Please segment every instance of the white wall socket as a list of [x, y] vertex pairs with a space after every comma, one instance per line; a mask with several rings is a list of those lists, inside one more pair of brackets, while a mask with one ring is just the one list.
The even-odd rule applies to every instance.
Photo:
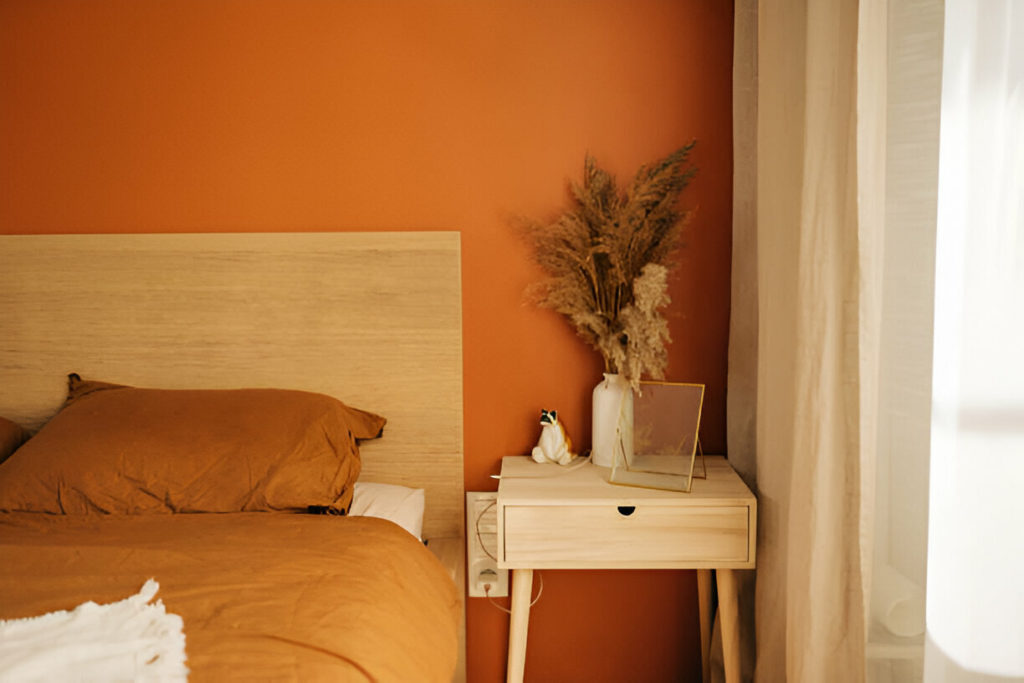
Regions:
[[469, 597], [504, 597], [508, 595], [508, 570], [497, 568], [497, 492], [466, 492], [467, 581]]

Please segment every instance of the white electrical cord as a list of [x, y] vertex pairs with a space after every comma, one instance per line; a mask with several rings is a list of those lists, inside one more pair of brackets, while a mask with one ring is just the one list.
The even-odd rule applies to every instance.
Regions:
[[[499, 475], [489, 475], [494, 479], [515, 479], [553, 478], [565, 475], [590, 463], [589, 455], [579, 457], [569, 465], [559, 465], [553, 473], [549, 468], [545, 474], [532, 476], [503, 477]], [[479, 512], [475, 520], [474, 529], [478, 543], [488, 557], [497, 563], [497, 558], [488, 550], [481, 537], [480, 525], [483, 517], [497, 502], [493, 500]], [[496, 603], [490, 595], [491, 583], [484, 583], [484, 589], [485, 595], [494, 607], [506, 613], [511, 614], [510, 610]], [[537, 596], [530, 603], [531, 608], [538, 602], [543, 592], [543, 575], [537, 572], [540, 580]]]
[[537, 479], [554, 478], [565, 475], [590, 463], [590, 455], [577, 457], [573, 462], [567, 465], [556, 465], [552, 468], [547, 464], [537, 465], [545, 470], [545, 474], [511, 476], [505, 475], [490, 475], [490, 478], [499, 480], [504, 479]]
[[[485, 595], [493, 606], [506, 613], [511, 615], [511, 611], [495, 602], [494, 601], [489, 594], [491, 586], [490, 584], [484, 584]], [[544, 585], [543, 582], [543, 576], [538, 570], [536, 575], [540, 578], [540, 583], [537, 595], [530, 604], [531, 609], [539, 600], [543, 592]]]
[[[482, 518], [486, 512], [496, 505], [496, 500], [493, 500], [479, 512], [476, 518], [474, 526], [478, 543], [488, 557], [497, 562], [496, 557], [489, 552], [481, 537], [480, 525]], [[510, 610], [500, 605], [494, 601], [489, 592], [492, 587], [490, 583], [484, 583], [484, 589], [485, 595], [493, 606], [506, 613], [511, 614]], [[539, 589], [537, 595], [530, 604], [531, 609], [535, 605], [540, 598], [543, 591], [543, 575], [537, 572], [540, 579]]]
[[475, 531], [477, 540], [480, 546], [488, 557], [496, 562], [497, 562], [497, 558], [492, 554], [489, 551], [481, 539], [480, 525], [482, 518], [486, 512], [496, 505], [496, 499], [494, 499], [478, 513], [475, 523]]

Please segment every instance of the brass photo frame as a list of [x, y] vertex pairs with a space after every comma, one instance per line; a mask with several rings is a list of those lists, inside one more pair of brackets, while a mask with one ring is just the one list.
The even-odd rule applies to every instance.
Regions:
[[[624, 411], [632, 407], [632, 415], [620, 415], [619, 442], [615, 450], [610, 478], [612, 483], [630, 486], [671, 490], [689, 493], [694, 478], [706, 478], [706, 466], [699, 440], [699, 429], [705, 388], [704, 384], [643, 381], [631, 401], [623, 401]], [[694, 470], [698, 453], [701, 461], [701, 474], [695, 475]]]

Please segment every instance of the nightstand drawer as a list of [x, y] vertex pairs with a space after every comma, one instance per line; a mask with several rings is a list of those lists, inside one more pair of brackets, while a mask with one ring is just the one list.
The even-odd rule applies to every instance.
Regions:
[[620, 508], [614, 505], [510, 505], [504, 507], [504, 561], [509, 564], [527, 566], [521, 563], [551, 566], [564, 562], [566, 567], [594, 565], [611, 566], [649, 563], [726, 562], [746, 562], [748, 558], [748, 535], [749, 513], [747, 507], [694, 507], [647, 505]]

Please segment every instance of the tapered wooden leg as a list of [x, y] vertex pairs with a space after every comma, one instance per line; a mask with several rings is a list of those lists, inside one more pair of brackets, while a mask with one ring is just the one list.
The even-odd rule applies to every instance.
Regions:
[[712, 597], [712, 569], [701, 569], [697, 571], [700, 630], [702, 673], [702, 682], [710, 683], [710, 664], [712, 629], [712, 620], [713, 612], [711, 603]]
[[507, 667], [507, 683], [522, 683], [524, 676], [529, 617], [533, 577], [533, 569], [514, 569], [512, 577], [511, 613], [509, 637], [509, 647]]
[[740, 683], [741, 671], [740, 652], [739, 616], [736, 579], [735, 572], [730, 569], [717, 569], [717, 580], [719, 604], [719, 615], [721, 622], [722, 645], [725, 676], [726, 683]]

